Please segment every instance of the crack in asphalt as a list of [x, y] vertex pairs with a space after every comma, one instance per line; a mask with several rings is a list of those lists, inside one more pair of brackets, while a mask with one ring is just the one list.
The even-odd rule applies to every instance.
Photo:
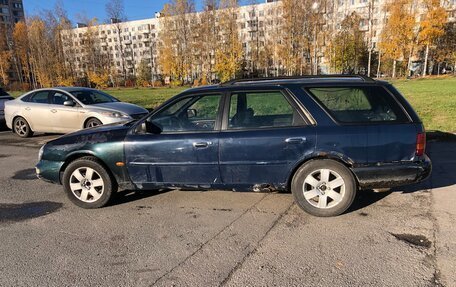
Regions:
[[269, 229], [267, 230], [263, 236], [258, 242], [255, 248], [253, 249], [244, 256], [233, 268], [229, 273], [225, 279], [218, 285], [221, 286], [225, 286], [232, 277], [235, 272], [241, 268], [247, 259], [256, 253], [264, 240], [281, 219], [286, 215], [294, 204], [294, 200], [287, 208], [287, 209], [278, 216], [273, 222]]
[[230, 227], [241, 218], [255, 207], [262, 201], [270, 194], [265, 194], [264, 196], [247, 209], [217, 233], [202, 244], [192, 253], [183, 260], [168, 271], [158, 278], [150, 285], [148, 286], [154, 286], [161, 280], [165, 277], [170, 274], [176, 269], [181, 266], [185, 263], [196, 254], [203, 249], [206, 245], [217, 237]]

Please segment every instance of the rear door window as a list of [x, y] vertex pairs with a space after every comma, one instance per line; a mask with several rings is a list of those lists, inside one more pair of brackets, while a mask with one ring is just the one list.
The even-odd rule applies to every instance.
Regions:
[[364, 87], [331, 87], [309, 88], [308, 90], [313, 97], [321, 104], [336, 121], [344, 123], [357, 123], [380, 122], [406, 122], [410, 121], [397, 101], [383, 87], [375, 86], [366, 86]]
[[38, 91], [40, 92], [36, 92], [30, 99], [29, 102], [45, 104], [46, 104], [50, 103], [48, 101], [49, 91]]
[[228, 129], [252, 129], [265, 128], [288, 127], [304, 125], [305, 123], [303, 119], [298, 112], [288, 101], [280, 91], [269, 91], [265, 92], [241, 92], [232, 94], [230, 98], [229, 124]]

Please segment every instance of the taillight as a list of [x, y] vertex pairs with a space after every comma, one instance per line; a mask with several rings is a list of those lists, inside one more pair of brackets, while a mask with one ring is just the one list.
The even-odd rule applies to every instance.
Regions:
[[419, 133], [417, 134], [416, 149], [416, 154], [417, 156], [421, 156], [423, 155], [425, 151], [426, 141], [426, 134], [424, 133]]

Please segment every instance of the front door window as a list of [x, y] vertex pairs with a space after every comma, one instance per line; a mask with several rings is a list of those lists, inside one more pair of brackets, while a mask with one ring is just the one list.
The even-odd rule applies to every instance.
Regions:
[[147, 120], [150, 121], [161, 129], [163, 133], [178, 132], [195, 132], [214, 131], [216, 126], [217, 116], [219, 112], [220, 101], [222, 96], [220, 94], [212, 95], [197, 96], [184, 98], [174, 103], [155, 114]]

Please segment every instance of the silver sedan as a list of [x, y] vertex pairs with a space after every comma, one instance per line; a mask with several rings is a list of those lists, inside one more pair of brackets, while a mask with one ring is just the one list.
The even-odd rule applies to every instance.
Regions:
[[56, 88], [34, 90], [14, 100], [9, 101], [5, 103], [5, 120], [8, 127], [21, 137], [27, 137], [32, 136], [34, 132], [55, 133], [66, 133], [75, 131], [83, 128], [87, 128], [105, 124], [109, 124], [141, 118], [147, 114], [147, 110], [139, 106], [123, 102], [105, 93], [95, 89], [72, 87]]

